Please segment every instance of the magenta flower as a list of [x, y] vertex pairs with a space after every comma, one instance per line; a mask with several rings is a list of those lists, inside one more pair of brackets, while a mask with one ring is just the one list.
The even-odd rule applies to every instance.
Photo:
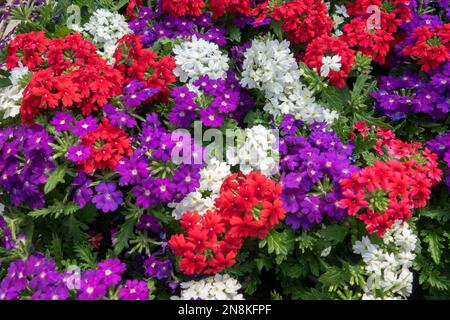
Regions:
[[149, 290], [145, 281], [132, 280], [128, 280], [125, 285], [119, 292], [119, 297], [123, 300], [148, 300], [149, 298]]
[[120, 262], [120, 260], [116, 258], [112, 259], [108, 259], [98, 264], [98, 271], [100, 276], [103, 277], [102, 282], [104, 284], [108, 287], [111, 287], [120, 283], [122, 279], [121, 275], [125, 272], [126, 268], [125, 264]]

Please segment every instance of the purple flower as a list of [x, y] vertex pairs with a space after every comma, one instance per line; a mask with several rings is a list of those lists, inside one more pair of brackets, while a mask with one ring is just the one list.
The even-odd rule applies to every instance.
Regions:
[[80, 171], [74, 179], [72, 185], [76, 187], [75, 188], [73, 197], [73, 201], [78, 204], [79, 207], [82, 208], [92, 199], [93, 192], [90, 186], [92, 182], [92, 180], [88, 179], [85, 174], [85, 173]]
[[75, 120], [73, 116], [64, 111], [60, 111], [59, 113], [58, 111], [50, 122], [50, 124], [54, 125], [57, 132], [58, 131], [66, 131], [71, 129], [73, 121]]
[[93, 197], [92, 202], [96, 204], [96, 208], [106, 213], [109, 212], [113, 212], [117, 210], [119, 206], [122, 202], [122, 192], [117, 190], [116, 184], [112, 182], [103, 182], [94, 188], [96, 189], [97, 195]]
[[140, 155], [137, 151], [130, 159], [123, 160], [125, 161], [119, 164], [116, 170], [118, 171], [121, 177], [120, 176], [120, 185], [138, 184], [149, 176], [150, 171], [148, 167], [148, 161], [146, 161], [145, 156]]
[[125, 127], [130, 128], [132, 128], [137, 125], [137, 123], [135, 119], [127, 112], [123, 110], [120, 110], [109, 104], [104, 106], [104, 111], [109, 119], [112, 125]]
[[171, 182], [169, 178], [164, 178], [162, 179], [155, 179], [154, 182], [154, 187], [153, 191], [156, 196], [162, 201], [168, 203], [172, 201], [174, 195], [176, 190], [176, 186], [175, 184]]
[[98, 124], [97, 119], [91, 116], [88, 116], [88, 117], [77, 120], [75, 122], [71, 129], [71, 131], [80, 137], [83, 137], [94, 131], [98, 128]]
[[158, 233], [161, 231], [161, 227], [158, 221], [158, 219], [151, 215], [145, 214], [140, 219], [138, 224], [136, 228], [139, 231], [150, 231], [154, 233]]
[[132, 191], [136, 198], [136, 204], [140, 207], [144, 208], [148, 208], [153, 205], [155, 205], [158, 203], [158, 199], [157, 199], [153, 190], [154, 186], [154, 180], [149, 178], [149, 179], [144, 180], [141, 185], [136, 185], [138, 186], [133, 187]]
[[126, 285], [122, 287], [119, 292], [119, 297], [123, 300], [148, 300], [149, 298], [149, 290], [147, 284], [147, 282], [143, 281], [133, 280], [129, 280], [124, 284]]
[[173, 268], [171, 263], [168, 259], [161, 261], [157, 260], [154, 256], [150, 256], [145, 262], [144, 265], [147, 274], [151, 277], [157, 278], [159, 280], [165, 279], [169, 277], [171, 275]]
[[82, 146], [73, 146], [68, 149], [67, 154], [68, 152], [67, 159], [68, 159], [74, 162], [79, 162], [88, 159], [90, 155], [90, 149], [91, 148], [80, 145]]

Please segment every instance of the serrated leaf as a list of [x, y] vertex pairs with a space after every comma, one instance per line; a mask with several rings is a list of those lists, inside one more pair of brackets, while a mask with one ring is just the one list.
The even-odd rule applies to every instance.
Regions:
[[48, 208], [44, 208], [42, 209], [37, 209], [33, 211], [30, 212], [29, 215], [30, 216], [34, 218], [37, 218], [49, 215], [53, 212]]
[[47, 194], [54, 190], [59, 183], [63, 183], [65, 181], [64, 178], [67, 172], [67, 168], [65, 167], [57, 167], [49, 176], [49, 177], [44, 187], [44, 193]]
[[419, 215], [422, 216], [444, 223], [448, 221], [450, 219], [450, 215], [446, 210], [442, 209], [425, 208], [418, 211]]
[[258, 286], [261, 282], [258, 275], [253, 273], [246, 277], [242, 284], [243, 287], [246, 293], [250, 295], [254, 293], [258, 287]]
[[345, 283], [345, 278], [343, 272], [344, 271], [337, 267], [329, 267], [326, 272], [319, 277], [319, 282], [320, 282], [326, 286], [338, 286], [341, 284]]
[[269, 257], [264, 256], [256, 259], [255, 260], [256, 265], [259, 272], [260, 272], [264, 269], [266, 270], [270, 270], [272, 263], [271, 259], [269, 259]]
[[448, 290], [450, 287], [450, 279], [449, 279], [444, 275], [436, 273], [438, 272], [433, 272], [428, 275], [428, 276], [426, 280], [429, 285], [433, 288], [440, 290]]
[[96, 268], [97, 266], [97, 259], [95, 254], [92, 250], [91, 248], [86, 245], [76, 244], [74, 248], [74, 252], [76, 253], [77, 258], [84, 262], [89, 268]]
[[433, 260], [436, 264], [439, 264], [441, 260], [442, 251], [443, 245], [441, 242], [442, 239], [440, 237], [438, 233], [434, 232], [427, 232], [423, 240], [428, 244], [428, 251], [430, 254]]
[[136, 219], [128, 219], [121, 225], [119, 230], [116, 235], [117, 239], [116, 243], [114, 246], [114, 253], [118, 256], [123, 250], [129, 246], [129, 240], [132, 236], [134, 233], [134, 228], [137, 222]]

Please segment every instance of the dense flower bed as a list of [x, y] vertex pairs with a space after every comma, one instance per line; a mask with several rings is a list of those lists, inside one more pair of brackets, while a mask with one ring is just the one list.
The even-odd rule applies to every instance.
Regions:
[[450, 193], [450, 7], [448, 1], [382, 0], [210, 0], [96, 1], [12, 0], [0, 6], [0, 300], [25, 299], [41, 300], [262, 299], [373, 299], [450, 298]]

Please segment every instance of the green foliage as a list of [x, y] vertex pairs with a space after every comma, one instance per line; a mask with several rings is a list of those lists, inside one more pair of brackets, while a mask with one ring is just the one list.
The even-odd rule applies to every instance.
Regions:
[[97, 258], [95, 253], [94, 253], [89, 245], [77, 244], [76, 244], [74, 248], [74, 253], [75, 251], [76, 256], [83, 264], [83, 268], [93, 269], [97, 267]]
[[117, 240], [114, 246], [114, 251], [115, 255], [119, 255], [125, 248], [129, 247], [129, 241], [132, 236], [133, 236], [134, 232], [134, 228], [137, 222], [137, 218], [128, 218], [130, 219], [126, 219], [124, 223], [120, 226], [118, 233], [116, 234]]

